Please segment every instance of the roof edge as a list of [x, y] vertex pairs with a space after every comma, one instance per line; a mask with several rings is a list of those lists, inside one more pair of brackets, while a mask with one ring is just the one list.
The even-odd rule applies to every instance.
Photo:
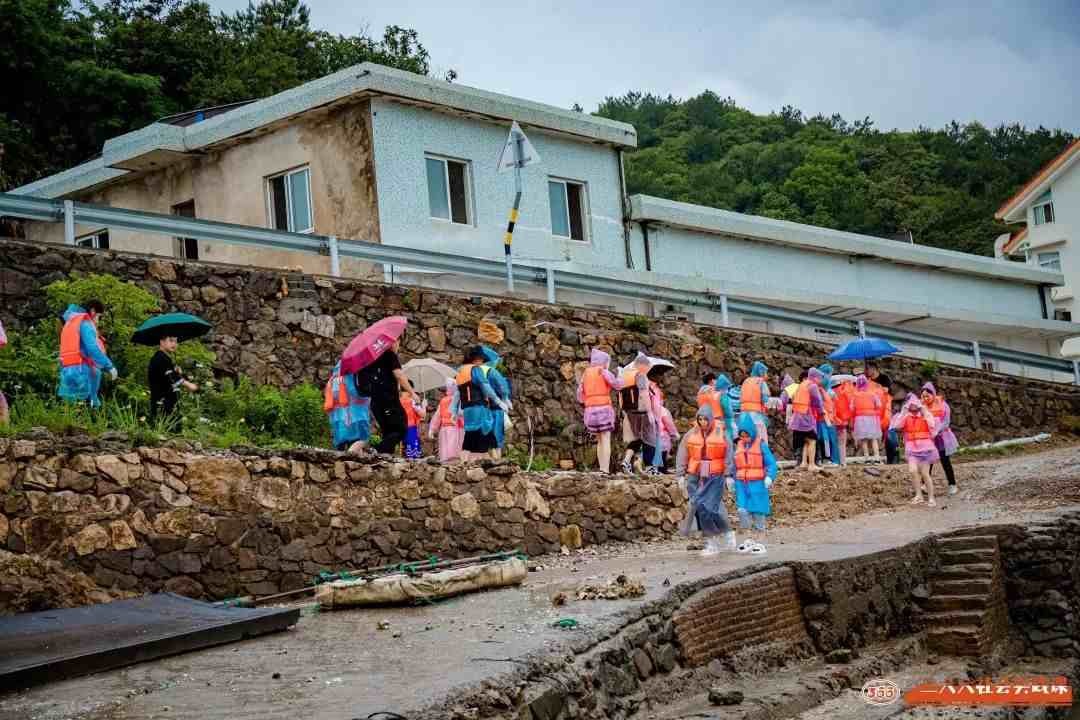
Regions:
[[1015, 215], [1015, 211], [1025, 206], [1030, 197], [1038, 193], [1046, 183], [1050, 182], [1071, 165], [1080, 155], [1080, 138], [1077, 138], [1060, 153], [1045, 164], [1017, 191], [999, 207], [994, 216], [996, 219], [1008, 222], [1015, 222], [1024, 219]]

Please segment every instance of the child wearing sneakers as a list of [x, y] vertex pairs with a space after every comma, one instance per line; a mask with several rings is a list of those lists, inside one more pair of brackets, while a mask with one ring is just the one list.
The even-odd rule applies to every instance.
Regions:
[[738, 552], [764, 555], [768, 551], [763, 541], [765, 534], [767, 516], [772, 513], [769, 492], [778, 472], [777, 464], [768, 444], [758, 435], [758, 427], [750, 416], [745, 415], [740, 418], [738, 425], [738, 438], [735, 445], [733, 458], [734, 478], [729, 477], [727, 481], [729, 490], [734, 490], [740, 528], [746, 535], [744, 541], [737, 546]]

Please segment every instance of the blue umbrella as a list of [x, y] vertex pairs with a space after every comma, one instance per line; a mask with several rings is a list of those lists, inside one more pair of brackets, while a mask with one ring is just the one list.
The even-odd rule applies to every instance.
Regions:
[[133, 342], [144, 345], [156, 345], [162, 337], [175, 337], [180, 341], [201, 337], [210, 331], [212, 327], [209, 323], [202, 319], [186, 313], [168, 313], [148, 319], [136, 330], [132, 337]]
[[896, 354], [902, 351], [886, 340], [879, 338], [866, 337], [853, 340], [844, 344], [827, 356], [829, 360], [863, 360]]

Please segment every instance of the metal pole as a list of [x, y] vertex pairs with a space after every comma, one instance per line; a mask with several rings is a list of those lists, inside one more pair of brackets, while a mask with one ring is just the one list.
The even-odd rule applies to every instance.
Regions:
[[981, 357], [980, 346], [978, 341], [972, 341], [972, 351], [974, 359], [974, 365], [975, 369], [981, 369], [982, 366], [981, 361]]
[[504, 238], [504, 249], [506, 268], [507, 289], [509, 294], [514, 292], [514, 282], [512, 268], [511, 246], [514, 227], [517, 222], [522, 194], [522, 186], [521, 169], [524, 161], [523, 148], [523, 136], [519, 134], [515, 137], [514, 151], [515, 155], [515, 197], [513, 206], [511, 210], [507, 228]]
[[864, 339], [866, 336], [866, 332], [865, 321], [859, 319], [858, 324], [858, 334], [860, 339]]
[[1072, 360], [1073, 371], [1074, 379], [1074, 384], [1080, 385], [1080, 360]]
[[547, 302], [550, 304], [556, 304], [556, 295], [555, 272], [554, 268], [549, 264], [546, 269]]
[[721, 324], [724, 327], [730, 327], [729, 321], [728, 298], [725, 294], [720, 296]]
[[72, 200], [63, 200], [64, 218], [64, 230], [65, 244], [71, 246], [75, 245], [75, 233], [74, 210], [74, 205]]
[[330, 257], [330, 272], [333, 277], [341, 277], [340, 266], [340, 261], [338, 249], [338, 240], [336, 235], [331, 235], [328, 241]]

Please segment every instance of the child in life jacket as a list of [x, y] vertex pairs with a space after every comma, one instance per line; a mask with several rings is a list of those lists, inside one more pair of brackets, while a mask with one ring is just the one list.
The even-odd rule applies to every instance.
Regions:
[[400, 402], [406, 417], [406, 433], [403, 448], [404, 457], [411, 459], [419, 459], [423, 456], [420, 437], [420, 424], [426, 417], [426, 406], [422, 403], [414, 403], [411, 392], [404, 391], [400, 392]]
[[446, 381], [445, 392], [429, 425], [428, 435], [429, 439], [438, 438], [438, 450], [440, 462], [449, 462], [460, 458], [464, 436], [464, 422], [459, 403], [457, 401], [457, 388], [455, 380], [452, 378]]
[[734, 492], [738, 511], [740, 528], [745, 534], [745, 540], [737, 546], [738, 552], [764, 555], [768, 551], [763, 541], [766, 529], [766, 519], [771, 513], [770, 489], [778, 473], [778, 466], [768, 444], [764, 442], [752, 417], [745, 415], [740, 418], [738, 425], [739, 434], [733, 452], [734, 478], [728, 477], [728, 489]]
[[576, 392], [577, 401], [584, 406], [583, 421], [586, 428], [597, 439], [597, 459], [600, 472], [608, 473], [610, 469], [611, 445], [611, 437], [616, 425], [616, 415], [611, 393], [622, 388], [622, 381], [609, 370], [610, 355], [595, 347], [591, 352], [589, 366], [583, 373]]
[[701, 530], [706, 542], [701, 555], [708, 557], [725, 551], [735, 551], [736, 537], [731, 528], [723, 498], [725, 489], [725, 479], [734, 476], [732, 445], [722, 424], [714, 418], [711, 403], [703, 403], [699, 409], [693, 427], [688, 430], [679, 446], [676, 459], [676, 474], [685, 478], [689, 503], [687, 517], [679, 531], [684, 535], [689, 535], [695, 530]]
[[881, 418], [882, 414], [882, 399], [880, 391], [874, 388], [866, 375], [861, 374], [856, 377], [855, 389], [851, 396], [852, 418], [852, 435], [857, 449], [861, 448], [863, 457], [879, 457], [879, 444], [882, 438]]
[[927, 504], [931, 506], [935, 505], [934, 487], [930, 472], [930, 467], [940, 459], [934, 439], [940, 425], [929, 408], [914, 395], [909, 393], [900, 413], [894, 416], [890, 424], [890, 428], [900, 431], [903, 436], [906, 457], [912, 478], [914, 494], [912, 504], [923, 504], [923, 487], [928, 495]]
[[[951, 408], [942, 395], [938, 393], [932, 382], [927, 382], [922, 387], [921, 400], [934, 416], [938, 423], [938, 430], [934, 440], [946, 478], [950, 495], [956, 494], [958, 490], [955, 475], [950, 458], [958, 449], [958, 441], [951, 427]], [[933, 467], [931, 467], [931, 477], [933, 472]]]

